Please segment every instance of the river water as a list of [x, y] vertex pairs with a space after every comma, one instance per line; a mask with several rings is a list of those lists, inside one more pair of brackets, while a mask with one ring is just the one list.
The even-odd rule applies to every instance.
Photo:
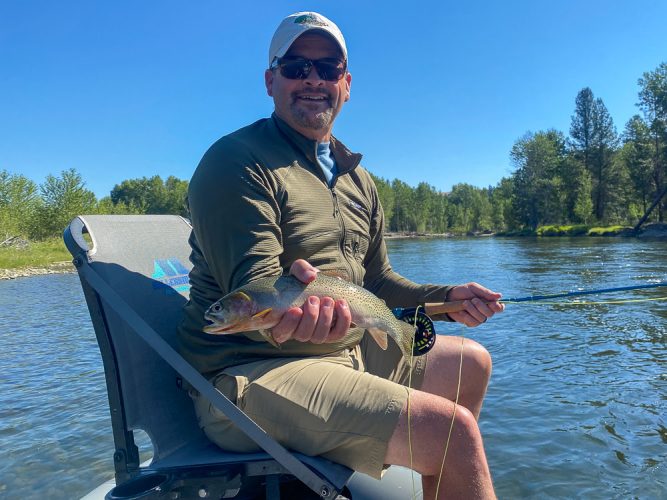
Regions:
[[[508, 304], [505, 312], [475, 330], [448, 323], [436, 323], [437, 332], [472, 337], [487, 347], [494, 357], [494, 372], [480, 423], [497, 494], [501, 498], [667, 498], [667, 301], [578, 304], [562, 301], [545, 305]], [[24, 278], [0, 282], [0, 434], [4, 459], [0, 463], [0, 497], [11, 499], [40, 498], [67, 499], [78, 498], [113, 475], [112, 440], [101, 360], [76, 274]], [[643, 241], [632, 239], [588, 238], [520, 239], [480, 238], [462, 239], [390, 240], [389, 249], [394, 269], [415, 281], [438, 283], [479, 282], [510, 297], [585, 289], [648, 284], [667, 280], [667, 241]], [[667, 294], [665, 288], [580, 298], [589, 302], [658, 298]], [[145, 436], [138, 441], [147, 449]]]

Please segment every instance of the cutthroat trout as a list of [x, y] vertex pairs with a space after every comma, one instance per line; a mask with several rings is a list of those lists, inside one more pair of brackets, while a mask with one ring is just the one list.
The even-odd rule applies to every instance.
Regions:
[[395, 341], [408, 361], [411, 359], [414, 330], [413, 326], [397, 319], [383, 301], [365, 289], [342, 279], [325, 275], [320, 273], [315, 280], [306, 285], [292, 276], [271, 277], [255, 280], [235, 290], [211, 305], [205, 314], [205, 318], [213, 323], [204, 327], [204, 332], [214, 334], [229, 334], [258, 330], [274, 347], [278, 345], [267, 330], [277, 324], [285, 311], [294, 306], [301, 307], [309, 296], [330, 297], [336, 300], [345, 299], [349, 305], [353, 326], [365, 328], [382, 349], [386, 350], [389, 336]]

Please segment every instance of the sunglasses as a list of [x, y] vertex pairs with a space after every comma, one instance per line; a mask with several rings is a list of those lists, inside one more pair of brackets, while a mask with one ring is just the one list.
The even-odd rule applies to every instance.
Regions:
[[270, 68], [272, 70], [279, 68], [282, 76], [288, 79], [307, 79], [314, 66], [318, 74], [324, 81], [336, 82], [343, 78], [346, 72], [346, 63], [336, 58], [325, 58], [314, 60], [298, 57], [282, 57], [274, 60]]

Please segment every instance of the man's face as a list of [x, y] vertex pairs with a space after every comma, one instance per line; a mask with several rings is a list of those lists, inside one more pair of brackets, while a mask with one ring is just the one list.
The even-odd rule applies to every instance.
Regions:
[[[322, 79], [315, 68], [312, 68], [307, 78], [293, 80], [283, 77], [279, 68], [265, 71], [265, 81], [268, 95], [273, 97], [276, 114], [293, 128], [309, 138], [320, 141], [329, 141], [334, 120], [350, 96], [351, 75], [347, 72], [341, 80], [332, 82]], [[337, 58], [342, 60], [342, 55], [336, 43], [326, 35], [314, 33], [304, 33], [293, 43], [286, 55], [290, 57], [301, 57], [312, 60], [327, 58]]]

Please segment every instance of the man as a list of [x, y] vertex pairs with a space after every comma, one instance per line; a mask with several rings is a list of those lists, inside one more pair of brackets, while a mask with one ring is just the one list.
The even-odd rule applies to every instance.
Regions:
[[[286, 447], [311, 455], [321, 455], [378, 478], [385, 464], [411, 466], [422, 475], [425, 498], [434, 498], [450, 425], [454, 421], [440, 492], [452, 498], [490, 498], [494, 495], [477, 420], [491, 372], [489, 352], [471, 340], [440, 336], [432, 352], [414, 360], [409, 390], [410, 369], [394, 343], [384, 352], [359, 328], [351, 328], [349, 304], [329, 298], [310, 297], [302, 307], [291, 308], [271, 331], [281, 348], [274, 347], [257, 332], [220, 336], [203, 334], [204, 311], [221, 296], [254, 279], [278, 275], [288, 270], [304, 283], [315, 279], [317, 271], [333, 271], [372, 291], [393, 308], [449, 300], [466, 300], [466, 310], [451, 314], [451, 319], [475, 327], [503, 309], [499, 295], [475, 283], [456, 286], [417, 285], [391, 270], [383, 238], [384, 219], [377, 192], [369, 174], [359, 164], [361, 156], [351, 152], [331, 134], [334, 121], [350, 95], [351, 75], [347, 70], [347, 47], [337, 26], [318, 13], [299, 13], [285, 17], [272, 38], [265, 78], [266, 89], [276, 105], [273, 115], [220, 139], [204, 155], [189, 185], [189, 203], [193, 225], [192, 246], [191, 298], [180, 333], [184, 354], [214, 385]], [[234, 451], [255, 451], [258, 447], [203, 398], [194, 395], [199, 423], [209, 437], [223, 448]], [[461, 351], [463, 358], [459, 405], [455, 406]]]

